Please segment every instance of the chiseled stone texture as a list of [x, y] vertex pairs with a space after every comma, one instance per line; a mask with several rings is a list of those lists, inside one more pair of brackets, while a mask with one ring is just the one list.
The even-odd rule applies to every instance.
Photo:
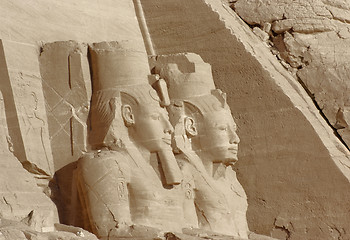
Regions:
[[39, 59], [43, 90], [48, 118], [49, 134], [50, 138], [55, 170], [56, 171], [69, 164], [77, 160], [86, 150], [87, 145], [86, 141], [87, 121], [89, 109], [91, 93], [91, 83], [90, 74], [87, 56], [87, 46], [71, 41], [61, 41], [63, 42], [48, 43], [43, 46]]
[[58, 41], [60, 42], [48, 43], [43, 46], [39, 58], [42, 81], [42, 89], [44, 94], [50, 141], [51, 145], [54, 165], [56, 190], [55, 195], [55, 199], [60, 215], [60, 220], [65, 223], [69, 223], [68, 219], [72, 214], [71, 204], [73, 194], [72, 194], [74, 162], [86, 152], [87, 145], [86, 141], [87, 137], [87, 121], [90, 104], [91, 92], [91, 83], [89, 67], [87, 55], [87, 46], [73, 41]]
[[44, 98], [38, 59], [39, 50], [36, 46], [22, 43], [0, 40], [0, 89], [4, 95], [5, 108], [9, 134], [12, 140], [14, 154], [23, 165], [29, 172], [42, 175], [45, 177], [53, 176], [54, 172], [53, 165], [53, 161], [49, 139], [48, 125], [45, 108]]
[[[157, 54], [175, 53], [188, 51], [200, 54], [205, 62], [212, 64], [214, 76], [217, 86], [228, 93], [228, 101], [238, 126], [238, 133], [241, 138], [239, 157], [240, 161], [236, 164], [237, 175], [247, 194], [249, 203], [248, 216], [250, 230], [280, 238], [299, 239], [317, 239], [348, 238], [350, 217], [347, 211], [350, 207], [349, 166], [348, 156], [319, 118], [317, 111], [288, 74], [268, 52], [261, 43], [235, 14], [224, 8], [219, 0], [142, 0]], [[78, 3], [69, 0], [57, 1], [34, 0], [25, 2], [21, 0], [14, 0], [1, 3], [0, 28], [0, 38], [15, 41], [33, 44], [39, 41], [48, 42], [73, 39], [84, 42], [131, 39], [139, 46], [143, 45], [140, 31], [133, 26], [138, 25], [134, 11], [134, 7], [131, 0], [116, 1], [112, 0], [94, 2], [83, 0]], [[317, 3], [311, 5], [317, 7], [317, 17], [304, 19], [306, 26], [297, 18], [275, 18], [281, 20], [272, 26], [268, 20], [261, 26], [264, 31], [254, 30], [263, 40], [271, 30], [282, 33], [289, 30], [294, 40], [296, 34], [315, 32], [311, 37], [331, 32], [340, 26], [339, 36], [346, 39], [348, 31], [338, 19], [346, 21], [349, 14], [343, 13], [334, 0], [331, 16]], [[43, 197], [37, 211], [44, 211], [48, 205], [51, 212], [51, 203], [36, 187], [32, 177], [22, 167], [16, 158], [6, 156], [6, 161], [0, 162], [8, 167], [2, 167], [0, 178], [5, 177], [7, 182], [13, 178], [22, 179], [31, 186], [25, 190], [34, 192], [34, 196]], [[15, 205], [20, 211], [21, 216], [15, 219], [29, 222], [36, 213], [31, 206], [27, 208]], [[13, 151], [12, 143], [20, 141], [21, 134], [13, 134], [19, 138], [5, 139], [2, 145], [6, 151]], [[344, 108], [337, 112], [338, 125], [346, 124], [348, 111]], [[1, 202], [5, 213], [14, 216], [7, 197]], [[27, 238], [19, 227], [14, 229], [15, 239]], [[20, 186], [11, 186], [13, 198], [24, 190]], [[14, 121], [7, 121], [12, 132], [20, 124]], [[24, 54], [19, 59], [16, 63], [20, 64], [27, 63], [28, 55]], [[0, 72], [1, 81], [7, 77], [5, 72], [2, 68]], [[16, 106], [11, 99], [6, 107], [15, 108]], [[304, 65], [303, 52], [297, 54]], [[13, 114], [5, 117], [16, 119]], [[280, 42], [284, 44], [284, 34]], [[285, 56], [294, 57], [287, 52]], [[7, 92], [3, 96], [8, 99]], [[305, 6], [305, 11], [311, 7]], [[280, 16], [278, 10], [275, 15]], [[8, 184], [15, 184], [14, 180]]]
[[227, 93], [228, 103], [238, 127], [238, 134], [241, 139], [236, 167], [238, 179], [247, 193], [249, 206], [247, 214], [250, 231], [285, 239], [330, 239], [340, 237], [347, 238], [349, 230], [347, 223], [350, 219], [348, 211], [350, 204], [349, 169], [342, 164], [349, 164], [349, 153], [334, 135], [322, 118], [305, 92], [269, 51], [234, 12], [223, 6], [221, 1], [211, 0], [174, 1], [170, 0], [143, 0], [142, 3], [156, 54], [165, 54], [181, 52], [193, 52], [199, 54], [204, 60], [212, 65], [213, 74], [216, 86]]
[[59, 224], [55, 224], [55, 231], [47, 232], [35, 231], [24, 223], [3, 218], [0, 217], [0, 239], [3, 240], [58, 240], [62, 239], [67, 240], [97, 240], [96, 236], [80, 228]]
[[[46, 231], [53, 230], [53, 224], [58, 221], [57, 209], [48, 196], [43, 193], [41, 188], [38, 187], [33, 175], [32, 175], [24, 169], [18, 160], [13, 154], [13, 146], [8, 131], [3, 97], [0, 91], [0, 176], [0, 223], [2, 218], [5, 218], [16, 221], [22, 221], [37, 231]], [[49, 189], [45, 190], [49, 195]], [[11, 238], [15, 240], [20, 238]]]
[[[58, 202], [58, 207], [65, 206], [65, 212], [60, 211], [60, 220], [65, 223], [69, 223], [70, 211], [72, 173], [76, 166], [71, 163], [78, 159], [81, 152], [85, 151], [84, 136], [81, 130], [86, 117], [84, 110], [86, 103], [90, 101], [88, 81], [90, 82], [85, 48], [74, 43], [52, 43], [58, 41], [67, 41], [72, 40], [82, 43], [88, 43], [104, 41], [120, 41], [127, 40], [133, 43], [136, 48], [143, 49], [144, 45], [136, 15], [133, 1], [127, 0], [114, 1], [108, 0], [102, 2], [85, 0], [74, 1], [66, 0], [59, 1], [51, 0], [31, 0], [27, 2], [20, 0], [1, 2], [0, 19], [2, 23], [0, 27], [0, 39], [9, 42], [21, 42], [23, 46], [36, 45], [35, 59], [30, 59], [34, 54], [19, 54], [13, 49], [6, 58], [15, 59], [18, 65], [26, 63], [29, 67], [36, 66], [35, 74], [29, 76], [23, 75], [26, 81], [31, 77], [38, 81], [32, 87], [34, 92], [43, 91], [46, 105], [48, 111], [45, 124], [45, 143], [53, 154], [46, 165], [43, 157], [32, 159], [36, 165], [23, 165], [29, 170], [47, 174], [51, 176], [55, 174], [54, 180], [52, 181], [54, 196]], [[35, 139], [25, 140], [25, 144], [21, 137], [20, 124], [15, 113], [17, 105], [13, 100], [8, 100], [7, 111], [11, 112], [9, 124], [9, 129], [16, 156], [25, 156], [27, 150], [21, 145], [39, 143]], [[6, 66], [1, 61], [0, 86], [4, 83], [3, 79], [8, 79]], [[5, 99], [17, 99], [23, 95], [11, 96], [10, 83], [6, 82]], [[36, 111], [45, 114], [45, 106], [42, 98], [38, 98], [40, 106]], [[78, 81], [81, 85], [82, 76], [86, 85], [82, 87], [74, 85]], [[19, 161], [32, 163], [23, 157], [18, 157]], [[41, 53], [40, 62], [46, 61], [39, 68], [38, 59]], [[24, 95], [30, 95], [31, 91], [19, 92]], [[37, 120], [32, 113], [30, 120], [35, 121]], [[45, 181], [40, 183], [46, 187], [49, 182]], [[75, 129], [82, 134], [74, 134]], [[32, 100], [23, 104], [32, 104]], [[36, 121], [37, 127], [41, 122]], [[22, 47], [17, 49], [21, 53]], [[84, 106], [77, 106], [83, 102]], [[37, 134], [33, 138], [41, 137]], [[69, 55], [71, 59], [65, 59]], [[72, 82], [67, 81], [71, 77]], [[69, 135], [71, 129], [73, 134]], [[33, 155], [33, 151], [28, 152]], [[19, 163], [18, 167], [22, 167]]]
[[271, 30], [266, 32], [271, 36], [272, 45], [278, 49], [280, 57], [290, 65], [313, 97], [329, 122], [337, 131], [341, 136], [347, 146], [350, 147], [350, 53], [348, 50], [350, 46], [350, 0], [281, 0], [264, 1], [252, 0], [239, 0], [231, 6], [243, 20], [252, 25], [259, 25], [262, 29], [265, 24], [272, 24]]

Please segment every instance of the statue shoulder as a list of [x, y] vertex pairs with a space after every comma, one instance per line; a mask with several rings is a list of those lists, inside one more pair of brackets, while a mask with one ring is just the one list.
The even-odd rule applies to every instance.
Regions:
[[130, 173], [130, 157], [123, 151], [97, 151], [88, 153], [81, 157], [78, 161], [77, 167], [80, 175], [87, 176], [92, 174], [92, 173], [100, 175], [100, 176], [107, 172], [112, 170], [117, 171], [119, 176], [129, 179]]

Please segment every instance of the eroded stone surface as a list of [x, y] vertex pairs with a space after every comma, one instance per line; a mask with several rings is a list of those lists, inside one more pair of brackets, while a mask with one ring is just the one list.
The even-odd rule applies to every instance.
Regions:
[[[37, 182], [31, 174], [24, 169], [13, 153], [13, 146], [10, 140], [7, 124], [7, 118], [5, 108], [4, 99], [2, 94], [0, 91], [0, 156], [1, 160], [0, 165], [0, 219], [5, 218], [13, 220], [22, 221], [37, 231], [48, 231], [53, 230], [53, 224], [58, 221], [57, 209], [48, 196], [43, 193], [42, 189], [37, 186]], [[47, 194], [50, 194], [50, 190], [44, 185], [43, 187]], [[15, 236], [11, 239], [17, 239]]]
[[[75, 218], [85, 218], [86, 229], [103, 228], [102, 234], [126, 238], [205, 239], [226, 239], [233, 238], [204, 231], [177, 233], [184, 226], [210, 228], [225, 232], [226, 223], [210, 226], [206, 223], [221, 217], [214, 216], [223, 204], [217, 204], [210, 210], [212, 200], [219, 202], [222, 198], [239, 200], [241, 205], [231, 207], [238, 210], [242, 220], [247, 206], [244, 192], [236, 178], [235, 171], [248, 196], [248, 223], [252, 230], [281, 238], [299, 239], [310, 238], [347, 238], [349, 216], [343, 213], [349, 209], [349, 163], [348, 154], [318, 117], [318, 112], [286, 71], [277, 62], [237, 16], [217, 0], [153, 0], [142, 1], [155, 50], [159, 54], [194, 52], [200, 54], [204, 60], [212, 65], [215, 83], [228, 93], [227, 103], [231, 108], [240, 136], [240, 160], [233, 169], [218, 163], [213, 179], [210, 175], [203, 179], [203, 172], [211, 172], [211, 163], [202, 172], [179, 160], [182, 177], [171, 176], [173, 167], [166, 168], [167, 160], [174, 160], [173, 152], [157, 150], [134, 137], [150, 129], [143, 127], [135, 128], [134, 123], [142, 118], [128, 95], [141, 100], [145, 89], [152, 90], [149, 85], [121, 90], [123, 98], [107, 91], [115, 84], [113, 76], [103, 94], [99, 94], [95, 84], [92, 104], [103, 108], [92, 109], [95, 121], [84, 134], [86, 114], [80, 110], [90, 101], [86, 50], [85, 46], [74, 42], [65, 42], [42, 45], [40, 74], [50, 83], [44, 92], [51, 117], [47, 116], [49, 133], [63, 133], [54, 150], [53, 172], [49, 172], [43, 157], [21, 161], [25, 168], [44, 180], [44, 184], [33, 178], [11, 154], [6, 156], [9, 166], [3, 169], [7, 183], [14, 192], [8, 197], [7, 185], [4, 191], [3, 212], [13, 217], [17, 210], [20, 220], [40, 230], [34, 219], [42, 219], [47, 206], [53, 206], [41, 190], [48, 191], [46, 182], [54, 172], [53, 189], [66, 194], [67, 198], [54, 194], [59, 204], [67, 206], [65, 210], [59, 210], [61, 221], [75, 223]], [[143, 56], [136, 57], [131, 69], [121, 60], [118, 71], [137, 74], [144, 73], [142, 81], [158, 82], [158, 89], [165, 89], [156, 76], [146, 77], [149, 73], [145, 52], [132, 1], [109, 1], [94, 4], [87, 1], [50, 1], [51, 5], [43, 4], [39, 0], [26, 4], [19, 0], [14, 0], [3, 4], [1, 17], [0, 37], [32, 44], [36, 41], [81, 40], [89, 43], [108, 40], [127, 40]], [[347, 39], [349, 34], [347, 28], [348, 10], [341, 1], [317, 1], [309, 2], [295, 1], [295, 6], [283, 1], [270, 6], [277, 11], [263, 16], [269, 19], [263, 22], [253, 21], [254, 33], [266, 41], [273, 31], [279, 35], [274, 38], [274, 44], [281, 46], [281, 53], [292, 66], [306, 68], [306, 59], [328, 61], [328, 54], [311, 56], [319, 44], [334, 37], [335, 31], [341, 39]], [[18, 156], [32, 153], [26, 144], [35, 142], [44, 129], [46, 142], [55, 138], [55, 134], [48, 135], [47, 129], [41, 125], [34, 131], [26, 128], [44, 108], [40, 84], [34, 86], [39, 107], [32, 111], [29, 92], [14, 90], [15, 97], [4, 93], [4, 99], [12, 99], [5, 107], [9, 133], [17, 131], [12, 138], [2, 138], [0, 149], [13, 152]], [[40, 79], [37, 59], [40, 54], [39, 47], [34, 55], [32, 46], [19, 44], [25, 53], [30, 48], [29, 54], [20, 55], [3, 54], [13, 66], [26, 69], [28, 64], [34, 64], [33, 82]], [[51, 233], [47, 235], [22, 230], [19, 225], [12, 230], [3, 232], [16, 239], [57, 238], [76, 239], [77, 233]], [[35, 202], [37, 196], [44, 196], [42, 209], [31, 211], [32, 206], [24, 207], [23, 199], [17, 199], [24, 191], [21, 186], [11, 186], [17, 181], [8, 181], [7, 176], [24, 180], [31, 186], [22, 185], [36, 194], [25, 194]], [[336, 108], [335, 126], [347, 137], [348, 108]], [[8, 79], [13, 87], [19, 84], [32, 85], [26, 74], [23, 81], [16, 81], [17, 69], [7, 76], [7, 67], [2, 67], [1, 84]], [[91, 128], [97, 127], [96, 122], [106, 126], [99, 137], [96, 142], [90, 142], [94, 151], [84, 141]], [[199, 206], [200, 210], [212, 212], [198, 221], [193, 205], [196, 192], [210, 206]], [[162, 93], [159, 100], [155, 94], [149, 94], [159, 105], [148, 108], [157, 109], [170, 103]], [[69, 213], [78, 201], [78, 190], [81, 195], [82, 205], [90, 211]], [[111, 70], [106, 60], [99, 67], [92, 66], [92, 75], [96, 83], [96, 69]], [[15, 108], [23, 106], [28, 118], [13, 114]], [[169, 130], [165, 116], [161, 123], [151, 129]], [[89, 152], [80, 160], [81, 164], [76, 172], [75, 158], [85, 151]], [[137, 224], [124, 228], [120, 227], [130, 219]], [[73, 83], [79, 83], [83, 95], [77, 93]], [[71, 185], [80, 173], [80, 186]], [[172, 229], [174, 233], [164, 234], [159, 228]], [[266, 9], [260, 1], [254, 9]], [[224, 102], [222, 94], [217, 94], [220, 103]], [[53, 89], [62, 97], [47, 92]], [[8, 202], [17, 207], [13, 212]], [[222, 191], [231, 192], [223, 198]], [[206, 180], [219, 184], [207, 185]], [[179, 194], [185, 199], [184, 204], [179, 199]], [[322, 36], [322, 41], [311, 38]], [[189, 128], [188, 135], [195, 133]], [[295, 12], [286, 12], [289, 7]], [[12, 170], [12, 161], [17, 162]], [[70, 231], [63, 227], [59, 231]], [[108, 185], [104, 181], [116, 183]], [[311, 8], [314, 14], [308, 15]], [[284, 4], [283, 10], [278, 4]], [[322, 3], [328, 6], [326, 11]], [[208, 126], [210, 121], [203, 121]], [[105, 233], [112, 228], [113, 232]], [[23, 146], [20, 152], [18, 146]]]
[[[270, 35], [273, 44], [278, 50], [282, 59], [291, 65], [299, 78], [315, 100], [329, 122], [338, 132], [346, 145], [350, 146], [349, 135], [349, 127], [348, 114], [350, 106], [350, 83], [347, 77], [350, 75], [349, 62], [349, 51], [344, 50], [350, 48], [350, 2], [346, 0], [340, 1], [268, 1], [264, 2], [252, 0], [238, 0], [233, 6], [234, 10], [249, 24], [256, 24], [263, 28], [264, 24], [268, 23], [272, 24], [272, 31], [267, 31]], [[337, 113], [342, 113], [343, 118]]]
[[[205, 63], [197, 54], [181, 54], [167, 57], [163, 56], [157, 57], [157, 72], [167, 77], [170, 96], [164, 80], [150, 74], [147, 56], [144, 51], [136, 49], [130, 42], [124, 42], [104, 42], [92, 44], [89, 49], [91, 57], [93, 88], [90, 124], [89, 141], [94, 150], [86, 154], [78, 161], [77, 178], [77, 187], [81, 203], [86, 212], [84, 226], [102, 238], [131, 236], [138, 237], [143, 232], [133, 231], [134, 225], [157, 232], [173, 230], [180, 233], [183, 228], [197, 228], [243, 238], [247, 238], [249, 232], [246, 219], [247, 202], [245, 193], [236, 178], [236, 174], [228, 164], [237, 161], [237, 150], [239, 139], [235, 132], [235, 125], [223, 93], [215, 88], [211, 73], [210, 65]], [[189, 98], [202, 99], [208, 108], [204, 119], [196, 119], [195, 127], [206, 124], [206, 128], [201, 128], [197, 135], [201, 138], [208, 133], [209, 137], [199, 145], [195, 145], [191, 152], [178, 145], [179, 154], [176, 159], [171, 147], [173, 127], [180, 115], [172, 116], [168, 121], [168, 114], [164, 107], [170, 105], [169, 95], [174, 104], [178, 104], [177, 100], [185, 101]], [[197, 128], [187, 124], [192, 115], [185, 118], [176, 129]], [[168, 64], [176, 64], [175, 70], [179, 68], [182, 72], [167, 72]], [[177, 138], [186, 137], [186, 132], [178, 133]], [[204, 154], [211, 143], [215, 145], [208, 153]], [[149, 80], [158, 89], [158, 93], [149, 85]], [[199, 142], [192, 131], [193, 142]], [[212, 102], [205, 102], [208, 94]], [[223, 130], [218, 129], [218, 124], [222, 125]], [[203, 84], [197, 85], [198, 80]]]
[[51, 185], [54, 193], [54, 197], [59, 209], [61, 221], [66, 223], [70, 223], [68, 220], [75, 210], [71, 208], [72, 197], [75, 195], [72, 193], [73, 171], [75, 166], [74, 162], [87, 151], [87, 123], [91, 94], [91, 86], [90, 73], [87, 55], [87, 46], [73, 41], [47, 43], [42, 47], [39, 59], [40, 65], [40, 71], [42, 78], [42, 88], [45, 99], [46, 115], [47, 113], [49, 136], [53, 158], [55, 174], [55, 178]]
[[[282, 231], [281, 236], [288, 236], [282, 227], [275, 226], [276, 217], [283, 218], [293, 239], [316, 238], [328, 239], [337, 231], [326, 226], [334, 225], [339, 230], [346, 227], [343, 223], [348, 221], [349, 215], [343, 213], [348, 204], [337, 199], [349, 197], [348, 191], [343, 188], [349, 189], [349, 153], [334, 135], [323, 119], [318, 117], [318, 111], [303, 89], [297, 85], [295, 80], [281, 65], [271, 53], [231, 9], [222, 5], [221, 1], [211, 0], [178, 1], [163, 0], [159, 1], [142, 1], [156, 53], [165, 54], [181, 52], [194, 52], [200, 55], [204, 61], [211, 64], [216, 85], [227, 93], [227, 101], [238, 127], [238, 133], [240, 140], [239, 160], [236, 165], [238, 179], [247, 193], [249, 206], [247, 213], [249, 228], [254, 231], [268, 235]], [[162, 18], [152, 10], [157, 7], [168, 18]], [[263, 27], [269, 30], [269, 23]], [[295, 228], [290, 227], [289, 221]]]
[[49, 132], [55, 168], [56, 171], [69, 164], [75, 161], [86, 151], [87, 145], [86, 141], [87, 137], [87, 121], [90, 104], [91, 90], [91, 84], [89, 67], [87, 57], [87, 46], [71, 41], [67, 42], [58, 42], [44, 45], [41, 51], [40, 58], [40, 70], [43, 82], [43, 88], [48, 118]]
[[5, 218], [0, 218], [0, 239], [3, 240], [53, 240], [61, 239], [70, 240], [77, 240], [81, 239], [90, 240], [97, 240], [96, 236], [80, 228], [59, 224], [55, 224], [55, 231], [47, 232], [36, 231], [29, 227], [25, 224], [21, 222], [12, 221]]
[[24, 3], [22, 0], [15, 0], [10, 2], [3, 2], [1, 5], [1, 20], [4, 24], [0, 28], [0, 38], [3, 39], [34, 44], [38, 42], [49, 42], [74, 40], [82, 42], [91, 42], [123, 40], [129, 39], [140, 47], [143, 46], [140, 30], [133, 26], [138, 26], [133, 1], [123, 0], [116, 2], [113, 0], [109, 0], [102, 2], [92, 2], [88, 0], [81, 0], [78, 2], [73, 2], [69, 0], [64, 0], [59, 2], [52, 0], [36, 0]]
[[0, 86], [3, 93], [6, 107], [6, 118], [9, 129], [9, 133], [12, 140], [14, 154], [27, 170], [33, 173], [51, 177], [54, 173], [52, 154], [48, 136], [48, 124], [44, 107], [44, 98], [38, 61], [38, 49], [33, 45], [24, 44], [7, 41], [1, 41], [1, 60], [1, 81]]

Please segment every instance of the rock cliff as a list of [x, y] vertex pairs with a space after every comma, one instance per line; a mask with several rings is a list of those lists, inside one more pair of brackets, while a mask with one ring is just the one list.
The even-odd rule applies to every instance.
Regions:
[[239, 0], [230, 5], [243, 20], [251, 26], [256, 33], [267, 41], [277, 56], [303, 85], [329, 123], [340, 136], [346, 146], [350, 145], [350, 135], [349, 122], [350, 116], [349, 103], [350, 99], [349, 88], [349, 54], [347, 50], [350, 46], [350, 1], [331, 1], [327, 0], [313, 1], [271, 1], [267, 2], [244, 0]]
[[[77, 202], [76, 174], [77, 160], [92, 148], [89, 142], [91, 96], [93, 91], [90, 49], [93, 43], [110, 41], [127, 42], [144, 55], [149, 54], [150, 73], [155, 73], [155, 56], [189, 52], [197, 54], [207, 63], [211, 65], [215, 86], [226, 92], [226, 100], [237, 126], [237, 133], [240, 139], [237, 163], [233, 167], [247, 196], [248, 205], [247, 220], [251, 239], [265, 239], [260, 234], [281, 239], [349, 239], [350, 178], [349, 125], [350, 120], [349, 67], [349, 25], [350, 5], [348, 1], [269, 1], [241, 0], [235, 1], [205, 0], [172, 0], [73, 1], [35, 0], [29, 1], [13, 0], [0, 3], [0, 92], [0, 134], [1, 173], [0, 178], [0, 239], [97, 239], [94, 235], [80, 228], [86, 226], [86, 213]], [[229, 237], [206, 231], [185, 231], [173, 234], [135, 226], [134, 230], [139, 238], [186, 239], [226, 239]], [[152, 157], [149, 164], [159, 164]], [[123, 147], [119, 141], [112, 142], [119, 147]], [[155, 178], [162, 175], [158, 169]], [[110, 109], [116, 108], [111, 101]], [[62, 224], [76, 225], [71, 227]]]

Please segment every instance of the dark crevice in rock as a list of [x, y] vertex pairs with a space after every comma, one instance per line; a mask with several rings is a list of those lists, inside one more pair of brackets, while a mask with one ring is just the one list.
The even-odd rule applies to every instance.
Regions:
[[165, 239], [168, 240], [181, 240], [181, 238], [177, 237], [174, 233], [170, 232], [166, 232], [164, 235]]
[[23, 168], [27, 170], [29, 173], [41, 175], [45, 176], [49, 176], [49, 174], [48, 174], [44, 171], [38, 167], [34, 164], [27, 161], [26, 162], [22, 162], [22, 164]]
[[[257, 23], [253, 24], [249, 23], [244, 19], [237, 13], [237, 16], [246, 24], [252, 29], [255, 27], [257, 27], [261, 28], [261, 25]], [[228, 4], [232, 11], [236, 12], [235, 7], [235, 5], [234, 5], [236, 1], [231, 2], [233, 3], [229, 2]]]
[[39, 58], [44, 51], [44, 47], [42, 44], [39, 49]]
[[255, 26], [256, 27], [261, 28], [261, 25], [259, 24], [250, 24], [245, 21], [241, 18], [252, 30]]
[[285, 233], [286, 233], [286, 237], [285, 240], [286, 240], [290, 239], [291, 235], [291, 232], [283, 226], [282, 227], [276, 226], [275, 225], [275, 229], [278, 229]]
[[331, 128], [332, 129], [334, 134], [342, 143], [350, 152], [350, 148], [337, 131], [337, 129], [331, 124], [326, 116], [323, 112], [321, 107], [319, 105], [315, 99], [315, 97], [313, 93], [311, 93], [303, 81], [298, 77], [297, 76], [298, 81], [310, 97], [312, 100], [314, 104], [319, 111], [320, 114]]
[[[276, 37], [282, 34], [274, 32], [271, 28], [271, 31], [270, 32], [273, 37]], [[272, 22], [271, 25], [273, 24]]]

